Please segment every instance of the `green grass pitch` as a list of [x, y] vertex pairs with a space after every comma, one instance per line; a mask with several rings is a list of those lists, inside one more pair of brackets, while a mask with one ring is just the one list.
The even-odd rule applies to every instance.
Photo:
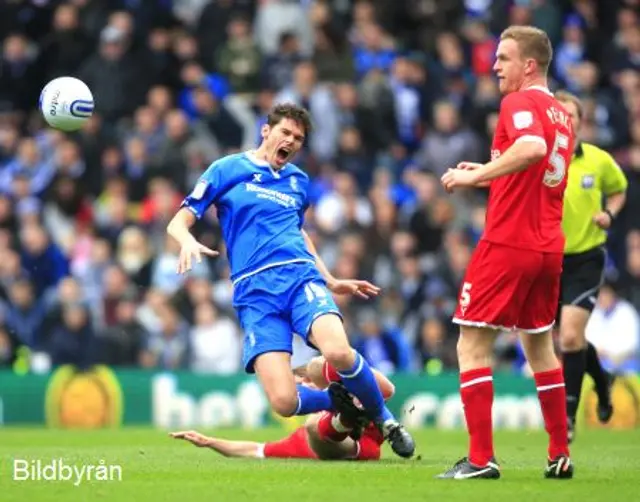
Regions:
[[[115, 502], [176, 501], [182, 502], [249, 501], [269, 502], [302, 501], [356, 502], [445, 500], [449, 502], [515, 500], [519, 502], [552, 500], [571, 501], [636, 500], [640, 486], [640, 431], [581, 431], [571, 453], [577, 468], [575, 479], [568, 481], [544, 480], [542, 474], [546, 450], [546, 435], [542, 432], [497, 432], [496, 447], [504, 476], [499, 480], [442, 481], [433, 477], [465, 453], [466, 437], [464, 433], [429, 430], [415, 431], [420, 458], [413, 460], [396, 459], [386, 446], [382, 461], [374, 463], [226, 459], [209, 450], [199, 449], [184, 442], [171, 439], [163, 430], [125, 428], [111, 431], [65, 431], [8, 427], [0, 429], [0, 499], [4, 502], [78, 501], [107, 500]], [[98, 465], [101, 459], [108, 465], [120, 465], [122, 480], [84, 482], [75, 487], [73, 481], [13, 481], [13, 464], [15, 459], [48, 461], [59, 457], [73, 465]], [[267, 429], [260, 431], [217, 431], [221, 437], [262, 441], [282, 437], [283, 429]]]

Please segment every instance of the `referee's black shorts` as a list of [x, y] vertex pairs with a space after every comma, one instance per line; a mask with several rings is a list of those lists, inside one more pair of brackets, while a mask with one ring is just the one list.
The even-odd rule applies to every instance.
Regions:
[[599, 290], [603, 283], [606, 256], [604, 247], [598, 247], [584, 252], [565, 256], [563, 262], [563, 270], [561, 278], [561, 306], [570, 305], [578, 306], [590, 312], [594, 309]]

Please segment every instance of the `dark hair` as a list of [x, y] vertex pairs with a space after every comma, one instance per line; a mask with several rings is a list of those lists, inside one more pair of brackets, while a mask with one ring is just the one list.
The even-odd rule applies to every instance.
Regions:
[[271, 127], [276, 126], [282, 119], [290, 119], [296, 122], [303, 127], [305, 135], [306, 135], [312, 131], [312, 127], [311, 118], [309, 112], [304, 108], [292, 103], [282, 103], [284, 104], [279, 104], [273, 107], [269, 113], [267, 119], [267, 124]]

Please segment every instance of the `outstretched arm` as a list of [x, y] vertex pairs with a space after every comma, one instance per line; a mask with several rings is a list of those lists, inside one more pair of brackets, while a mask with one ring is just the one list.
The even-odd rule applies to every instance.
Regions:
[[259, 458], [263, 447], [262, 443], [247, 441], [242, 441], [228, 440], [206, 436], [195, 431], [181, 431], [179, 432], [170, 433], [170, 436], [176, 439], [182, 439], [187, 441], [198, 447], [202, 447], [209, 448], [226, 457], [239, 458]]
[[167, 226], [167, 233], [179, 243], [181, 248], [179, 260], [177, 268], [177, 272], [181, 274], [191, 270], [192, 266], [192, 257], [195, 257], [197, 263], [201, 263], [203, 254], [213, 257], [217, 256], [219, 253], [199, 243], [191, 233], [190, 231], [197, 219], [190, 209], [186, 208], [181, 208], [176, 214]]

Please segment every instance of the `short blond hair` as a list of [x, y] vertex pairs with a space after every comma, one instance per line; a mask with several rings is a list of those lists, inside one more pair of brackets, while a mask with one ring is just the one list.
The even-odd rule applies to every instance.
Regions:
[[512, 39], [516, 41], [523, 57], [534, 59], [545, 75], [547, 73], [553, 56], [553, 50], [551, 42], [546, 32], [536, 27], [515, 25], [506, 29], [501, 33], [500, 40]]
[[578, 113], [578, 118], [582, 119], [584, 111], [584, 108], [581, 100], [575, 95], [569, 92], [564, 90], [560, 90], [555, 93], [555, 99], [561, 103], [571, 103], [575, 105]]

